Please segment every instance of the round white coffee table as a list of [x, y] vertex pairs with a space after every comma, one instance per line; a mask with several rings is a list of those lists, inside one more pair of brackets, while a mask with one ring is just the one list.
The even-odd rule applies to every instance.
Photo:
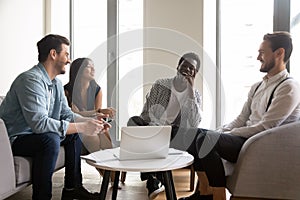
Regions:
[[105, 170], [102, 185], [101, 183], [100, 198], [101, 200], [105, 200], [106, 195], [109, 183], [110, 172], [115, 170], [115, 179], [113, 188], [112, 199], [115, 200], [117, 197], [118, 186], [120, 171], [150, 172], [162, 172], [166, 191], [166, 196], [167, 200], [177, 200], [173, 179], [171, 170], [179, 169], [188, 166], [192, 164], [194, 159], [193, 156], [186, 152], [172, 149], [172, 151], [170, 150], [167, 158], [163, 159], [156, 159], [134, 160], [120, 160], [115, 156], [119, 149], [118, 147], [113, 149], [108, 149], [95, 152], [86, 156], [81, 157], [87, 161], [87, 163], [97, 168]]

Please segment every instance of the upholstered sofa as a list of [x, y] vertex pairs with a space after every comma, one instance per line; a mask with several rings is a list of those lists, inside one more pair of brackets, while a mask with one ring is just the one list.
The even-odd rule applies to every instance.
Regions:
[[229, 174], [227, 180], [227, 188], [231, 194], [231, 200], [244, 199], [281, 199], [279, 200], [290, 199], [296, 200], [300, 199], [300, 121], [264, 131], [248, 139], [243, 146], [236, 164], [225, 163], [225, 170]]
[[[0, 198], [1, 200], [6, 198], [23, 189], [31, 184], [31, 171], [32, 163], [30, 158], [26, 157], [13, 156], [12, 151], [7, 132], [5, 125], [2, 119], [0, 119]], [[64, 167], [65, 159], [64, 153], [64, 149], [65, 148], [61, 147], [56, 165], [56, 171]], [[0, 104], [2, 101], [3, 97], [0, 97]]]

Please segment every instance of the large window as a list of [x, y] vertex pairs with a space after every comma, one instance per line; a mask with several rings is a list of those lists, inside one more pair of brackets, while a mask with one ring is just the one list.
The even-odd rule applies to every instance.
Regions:
[[95, 66], [96, 76], [96, 80], [102, 89], [103, 95], [103, 107], [106, 107], [107, 103], [106, 99], [107, 93], [107, 54], [107, 1], [91, 0], [86, 1], [78, 0], [74, 0], [73, 3], [73, 36], [72, 43], [74, 51], [73, 52], [73, 60], [80, 57], [89, 57], [93, 59]]
[[293, 41], [293, 51], [292, 55], [290, 59], [290, 71], [292, 76], [300, 82], [300, 56], [299, 58], [300, 50], [300, 45], [299, 47], [300, 41], [300, 37], [299, 39], [300, 31], [300, 1], [298, 0], [291, 0], [291, 23], [290, 27]]
[[257, 58], [259, 45], [262, 41], [263, 35], [273, 30], [273, 0], [242, 0], [228, 0], [224, 1], [221, 1], [220, 8], [221, 12], [220, 19], [220, 36], [221, 60], [220, 65], [221, 71], [221, 82], [224, 92], [221, 98], [225, 105], [224, 114], [221, 118], [221, 124], [226, 123], [233, 120], [239, 113], [247, 97], [247, 95], [251, 85], [257, 81], [260, 81], [264, 75], [263, 73], [259, 72], [260, 62], [256, 60]]
[[89, 57], [93, 59], [95, 63], [97, 81], [102, 88], [103, 96], [103, 107], [112, 106], [117, 109], [117, 115], [115, 125], [111, 132], [116, 134], [116, 141], [119, 137], [119, 127], [126, 126], [129, 116], [136, 115], [141, 112], [143, 99], [142, 88], [143, 76], [142, 72], [143, 56], [143, 36], [141, 31], [143, 27], [143, 1], [138, 0], [110, 1], [89, 0], [87, 1], [73, 0], [73, 31], [72, 36], [73, 54], [73, 59], [80, 57]]
[[119, 89], [119, 126], [126, 126], [128, 120], [131, 116], [140, 114], [142, 110], [143, 102], [143, 32], [141, 31], [143, 27], [143, 1], [139, 0], [119, 0], [119, 18], [118, 23], [119, 55], [119, 79], [118, 83]]

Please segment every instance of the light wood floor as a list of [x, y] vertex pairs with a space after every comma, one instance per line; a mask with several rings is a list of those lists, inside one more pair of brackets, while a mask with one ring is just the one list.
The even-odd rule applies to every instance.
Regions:
[[[140, 174], [136, 172], [127, 172], [126, 180], [124, 185], [120, 184], [120, 186], [123, 188], [118, 191], [118, 195], [117, 199], [126, 200], [148, 200], [146, 185], [145, 187], [145, 182], [140, 181]], [[87, 164], [83, 160], [82, 164], [83, 184], [88, 190], [99, 193], [102, 179], [99, 174], [97, 170], [93, 167]], [[190, 195], [189, 188], [189, 170], [185, 169], [181, 169], [173, 171], [173, 177], [175, 185], [177, 197], [178, 198]], [[53, 181], [53, 200], [59, 200], [61, 197], [61, 193], [63, 186], [63, 182], [64, 170], [62, 169], [54, 174]], [[27, 187], [27, 188], [12, 196], [5, 200], [31, 200], [31, 187]], [[163, 191], [155, 200], [166, 200], [165, 194]], [[111, 188], [107, 194], [107, 199], [111, 199]]]

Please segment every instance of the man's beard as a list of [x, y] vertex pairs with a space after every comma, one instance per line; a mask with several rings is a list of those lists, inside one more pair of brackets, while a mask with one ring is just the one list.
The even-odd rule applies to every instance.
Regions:
[[59, 63], [64, 66], [62, 67], [60, 67], [60, 74], [65, 74], [66, 72], [66, 65], [70, 64], [68, 63]]
[[60, 72], [60, 74], [65, 74], [66, 72], [65, 68], [64, 70], [63, 68]]
[[274, 68], [275, 64], [274, 60], [270, 61], [272, 62], [266, 63], [265, 63], [263, 67], [260, 68], [260, 72], [268, 72], [272, 69]]

